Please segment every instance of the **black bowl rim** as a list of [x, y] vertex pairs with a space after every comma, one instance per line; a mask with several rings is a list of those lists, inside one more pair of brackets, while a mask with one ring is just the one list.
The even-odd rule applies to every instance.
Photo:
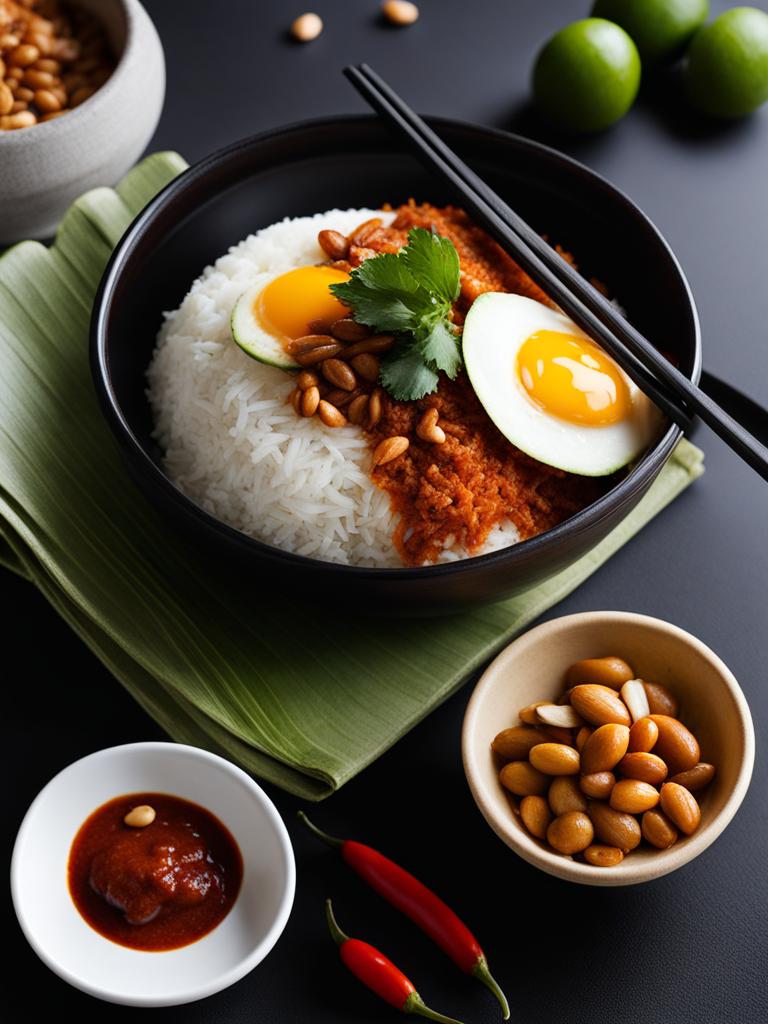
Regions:
[[[633, 498], [637, 491], [658, 473], [684, 433], [675, 423], [616, 486], [585, 508], [544, 533], [493, 552], [444, 563], [413, 567], [364, 567], [326, 561], [289, 552], [252, 537], [210, 514], [179, 489], [155, 462], [133, 432], [123, 414], [113, 387], [107, 359], [108, 340], [107, 316], [119, 275], [139, 240], [165, 202], [239, 152], [267, 143], [287, 134], [297, 134], [323, 127], [382, 124], [375, 115], [343, 115], [301, 120], [243, 138], [217, 150], [182, 171], [143, 208], [130, 224], [110, 256], [95, 296], [90, 329], [90, 359], [92, 376], [102, 410], [115, 436], [129, 458], [184, 513], [245, 551], [313, 572], [328, 568], [351, 579], [401, 580], [449, 577], [482, 567], [503, 566], [514, 569], [515, 563], [526, 561], [537, 552], [554, 549], [565, 535], [579, 536]], [[461, 120], [439, 117], [425, 118], [432, 127], [462, 132], [472, 139], [530, 150], [609, 193], [644, 229], [654, 235], [666, 253], [688, 305], [694, 328], [694, 355], [691, 378], [697, 384], [701, 373], [702, 355], [700, 321], [690, 285], [670, 245], [651, 219], [622, 191], [592, 169], [552, 147], [517, 134]]]

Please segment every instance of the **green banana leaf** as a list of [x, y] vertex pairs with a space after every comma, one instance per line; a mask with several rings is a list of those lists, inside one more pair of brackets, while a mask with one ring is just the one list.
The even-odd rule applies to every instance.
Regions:
[[513, 635], [583, 581], [702, 472], [702, 454], [688, 442], [682, 442], [641, 504], [605, 541], [569, 569], [520, 597], [437, 620], [381, 621], [373, 617], [339, 621], [309, 605], [277, 599], [247, 581], [234, 582], [196, 560], [194, 552], [130, 481], [98, 408], [88, 366], [88, 325], [93, 296], [110, 252], [133, 217], [156, 192], [187, 165], [177, 154], [160, 153], [143, 160], [114, 190], [99, 188], [80, 198], [66, 214], [53, 247], [25, 241], [0, 257], [0, 564], [29, 579], [140, 704], [174, 739], [206, 747], [234, 760], [249, 771], [307, 799], [321, 799], [360, 771], [446, 698]]

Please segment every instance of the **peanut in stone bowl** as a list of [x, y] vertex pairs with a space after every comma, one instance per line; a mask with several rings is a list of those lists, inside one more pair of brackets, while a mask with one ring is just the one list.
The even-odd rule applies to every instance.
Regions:
[[164, 96], [165, 74], [163, 51], [153, 24], [137, 0], [0, 0], [0, 161], [4, 170], [0, 182], [0, 245], [50, 236], [68, 205], [88, 188], [114, 185], [139, 157], [157, 125]]

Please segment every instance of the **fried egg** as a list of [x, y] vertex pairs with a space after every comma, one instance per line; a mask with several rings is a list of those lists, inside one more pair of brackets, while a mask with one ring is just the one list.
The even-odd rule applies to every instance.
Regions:
[[630, 462], [652, 443], [663, 423], [663, 415], [621, 368], [566, 315], [525, 296], [491, 292], [481, 295], [470, 308], [464, 326], [462, 346], [467, 374], [480, 402], [501, 433], [517, 447], [539, 461], [572, 473], [588, 476], [606, 476]]
[[279, 274], [260, 274], [251, 287], [240, 296], [233, 309], [231, 324], [233, 339], [247, 354], [260, 361], [285, 369], [299, 368], [287, 349], [291, 341], [318, 331], [312, 329], [313, 320], [329, 324], [349, 314], [349, 310], [329, 290], [329, 285], [346, 281], [349, 276], [345, 271], [326, 265], [308, 265], [298, 267]]

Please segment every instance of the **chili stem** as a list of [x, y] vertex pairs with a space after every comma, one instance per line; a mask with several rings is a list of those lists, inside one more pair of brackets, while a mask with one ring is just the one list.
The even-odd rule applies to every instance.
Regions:
[[484, 954], [478, 960], [472, 972], [475, 977], [479, 980], [494, 994], [501, 1006], [503, 1013], [503, 1019], [508, 1020], [510, 1016], [510, 1011], [508, 1001], [502, 990], [491, 974]]
[[338, 848], [342, 846], [344, 841], [323, 831], [311, 822], [303, 811], [298, 811], [297, 815], [300, 821], [316, 836], [327, 844]]
[[408, 997], [402, 1008], [403, 1012], [420, 1016], [427, 1019], [445, 1024], [462, 1024], [454, 1018], [448, 1017], [426, 1006], [418, 993], [414, 991]]
[[327, 898], [326, 903], [326, 917], [331, 935], [337, 945], [341, 946], [345, 942], [350, 938], [342, 931], [335, 918], [333, 912], [331, 900]]

